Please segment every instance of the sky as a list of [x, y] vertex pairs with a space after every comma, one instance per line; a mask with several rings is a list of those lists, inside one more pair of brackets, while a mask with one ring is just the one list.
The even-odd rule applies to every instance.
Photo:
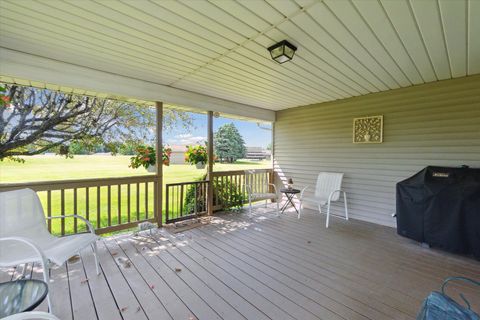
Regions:
[[[168, 132], [164, 132], [164, 139], [168, 145], [179, 145], [181, 146], [201, 143], [207, 139], [207, 115], [201, 114], [191, 113], [193, 120], [194, 127], [187, 130], [183, 128], [176, 128]], [[216, 132], [220, 126], [230, 123], [234, 123], [237, 128], [244, 139], [247, 147], [261, 147], [266, 148], [271, 142], [272, 134], [270, 130], [261, 129], [255, 122], [243, 121], [227, 118], [219, 117], [213, 119], [214, 132]], [[271, 128], [271, 125], [262, 124], [262, 127], [266, 127]]]

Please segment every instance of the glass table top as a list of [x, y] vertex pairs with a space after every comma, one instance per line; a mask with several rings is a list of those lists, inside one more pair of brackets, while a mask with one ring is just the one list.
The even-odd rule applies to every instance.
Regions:
[[40, 304], [45, 298], [48, 292], [48, 288], [45, 282], [38, 280], [19, 280], [1, 283], [0, 284], [0, 319], [7, 316], [18, 313], [32, 310]]

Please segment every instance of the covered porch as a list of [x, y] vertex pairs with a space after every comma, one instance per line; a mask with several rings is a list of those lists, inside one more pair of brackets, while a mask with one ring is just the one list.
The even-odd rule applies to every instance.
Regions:
[[[51, 270], [50, 292], [54, 314], [62, 319], [414, 319], [429, 292], [440, 289], [443, 280], [454, 275], [480, 280], [480, 261], [426, 247], [396, 234], [396, 184], [428, 166], [480, 168], [480, 24], [480, 2], [471, 0], [381, 1], [294, 0], [276, 1], [26, 1], [0, 0], [0, 83], [122, 101], [156, 108], [155, 157], [162, 159], [162, 118], [165, 107], [207, 114], [208, 163], [204, 180], [165, 184], [161, 160], [157, 161], [155, 173], [142, 176], [0, 184], [0, 192], [28, 188], [41, 195], [46, 218], [74, 213], [91, 222], [98, 236], [101, 275], [96, 275], [93, 254], [88, 250]], [[325, 229], [325, 216], [307, 206], [300, 220], [292, 210], [279, 215], [258, 205], [250, 217], [245, 211], [245, 171], [215, 171], [213, 165], [213, 124], [217, 115], [272, 124], [272, 161], [268, 169], [257, 170], [257, 181], [274, 183], [278, 189], [286, 186], [290, 179], [310, 197], [314, 197], [316, 180], [322, 171], [342, 175], [341, 189], [348, 194], [349, 221], [335, 220]], [[24, 277], [42, 280], [42, 267], [36, 263], [0, 269], [0, 283]], [[47, 221], [48, 231], [59, 237], [87, 230], [79, 219]], [[285, 40], [295, 47], [293, 59], [281, 65], [273, 60], [268, 48]], [[457, 284], [448, 288], [452, 298], [463, 292], [476, 312], [480, 312], [480, 294], [469, 285]], [[355, 119], [381, 118], [381, 125], [356, 131]], [[199, 218], [199, 223], [176, 230], [167, 224]], [[184, 209], [186, 193], [193, 188], [194, 211]], [[132, 229], [147, 221], [159, 228], [138, 232]], [[343, 203], [332, 204], [332, 214], [343, 215]], [[233, 204], [241, 208], [234, 213], [226, 212]], [[38, 308], [47, 312], [45, 301]]]

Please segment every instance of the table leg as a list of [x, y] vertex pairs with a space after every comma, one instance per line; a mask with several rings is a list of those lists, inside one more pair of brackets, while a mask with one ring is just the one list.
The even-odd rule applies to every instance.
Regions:
[[288, 205], [290, 205], [294, 208], [298, 215], [298, 211], [293, 201], [292, 201], [295, 195], [296, 194], [286, 194], [287, 200], [284, 205], [283, 205], [281, 209], [281, 213], [285, 213], [283, 212], [287, 209]]

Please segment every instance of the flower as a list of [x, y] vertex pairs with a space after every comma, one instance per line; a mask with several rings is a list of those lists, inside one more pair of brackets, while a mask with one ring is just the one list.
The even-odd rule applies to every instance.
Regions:
[[198, 145], [194, 146], [187, 146], [187, 150], [185, 154], [185, 161], [193, 165], [193, 164], [202, 163], [206, 163], [208, 160], [208, 156], [206, 146]]
[[[142, 166], [145, 168], [156, 165], [156, 152], [154, 148], [150, 147], [140, 146], [135, 149], [137, 153], [136, 155], [130, 158], [130, 163], [129, 167], [136, 169]], [[162, 163], [167, 166], [170, 164], [171, 148], [167, 147], [163, 147], [162, 152]]]

